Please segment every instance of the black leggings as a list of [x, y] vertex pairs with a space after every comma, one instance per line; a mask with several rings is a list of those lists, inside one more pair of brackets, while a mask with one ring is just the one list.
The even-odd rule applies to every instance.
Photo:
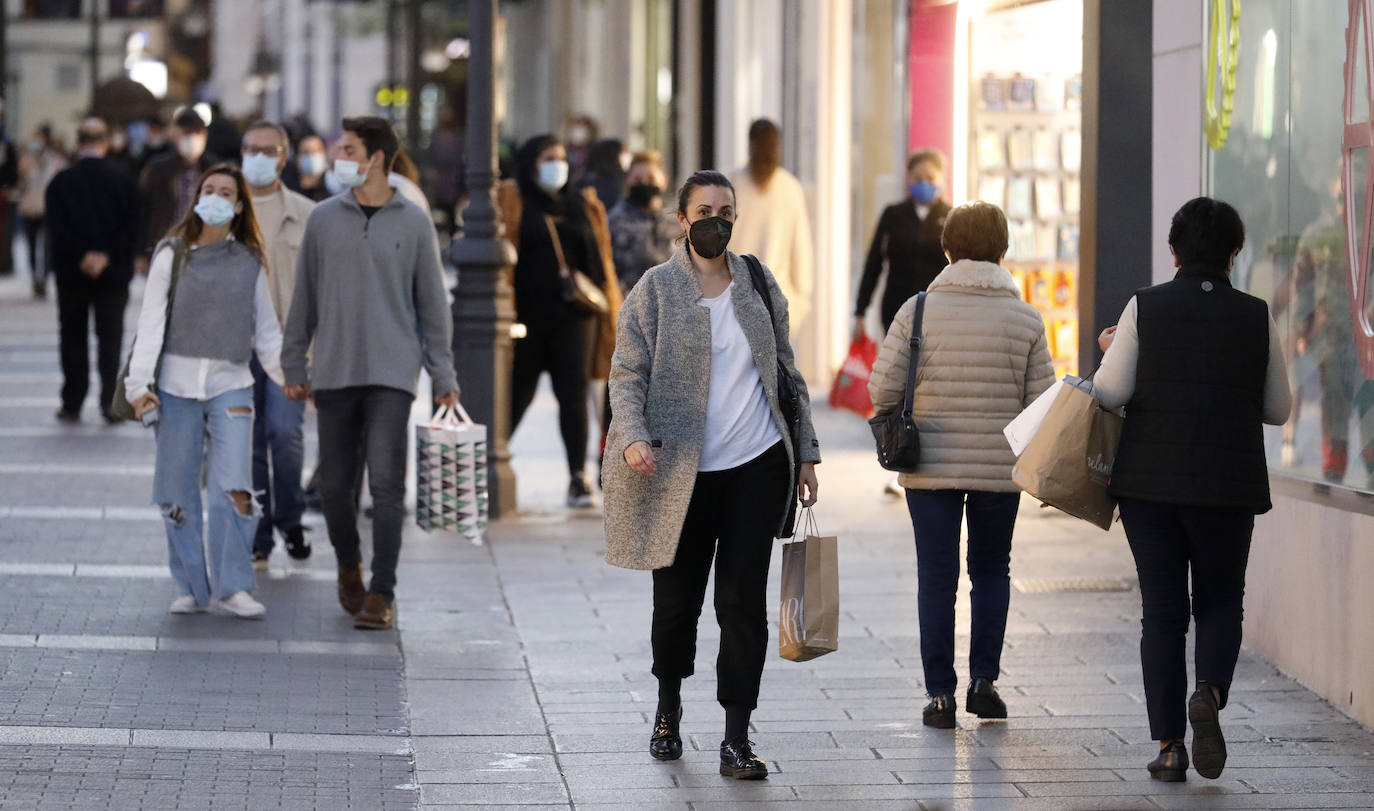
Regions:
[[590, 317], [565, 317], [553, 322], [527, 323], [527, 336], [515, 342], [512, 378], [512, 411], [511, 432], [515, 431], [536, 393], [541, 375], [546, 371], [550, 374], [554, 393], [559, 405], [560, 430], [566, 448], [569, 472], [575, 475], [582, 473], [585, 466], [589, 436], [588, 387], [592, 338], [597, 321]]
[[47, 251], [43, 250], [43, 264], [39, 264], [39, 243], [42, 236], [45, 220], [44, 216], [32, 217], [27, 217], [22, 218], [28, 249], [28, 256], [32, 275], [32, 279], [35, 286], [45, 284], [47, 275]]
[[781, 519], [781, 508], [791, 479], [785, 445], [779, 443], [750, 462], [730, 470], [698, 473], [673, 565], [653, 571], [653, 614], [651, 632], [654, 675], [661, 679], [682, 679], [694, 674], [697, 628], [714, 557], [715, 569], [715, 608], [721, 636], [717, 665], [718, 699], [721, 704], [751, 710], [756, 707], [768, 641], [766, 593], [773, 538]]
[[[1224, 708], [1241, 647], [1244, 584], [1254, 520], [1253, 511], [1185, 506], [1121, 498], [1121, 517], [1138, 572], [1143, 609], [1141, 651], [1145, 697], [1153, 740], [1184, 739], [1187, 689], [1186, 640], [1191, 612], [1195, 625], [1195, 678], [1218, 688]], [[1190, 570], [1192, 594], [1189, 598]]]

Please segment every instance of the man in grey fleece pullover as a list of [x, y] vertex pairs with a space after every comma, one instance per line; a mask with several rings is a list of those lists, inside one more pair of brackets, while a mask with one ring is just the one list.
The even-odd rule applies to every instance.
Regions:
[[[422, 363], [432, 377], [436, 403], [456, 406], [458, 395], [451, 346], [452, 323], [430, 216], [390, 188], [387, 176], [398, 147], [396, 135], [384, 118], [344, 118], [334, 172], [349, 190], [318, 205], [309, 217], [299, 253], [296, 283], [281, 356], [288, 397], [300, 400], [313, 393], [318, 412], [319, 460], [318, 486], [327, 529], [339, 563], [338, 600], [359, 628], [382, 629], [392, 627], [394, 595], [403, 521], [408, 417]], [[365, 589], [353, 483], [365, 458], [374, 505], [372, 579]]]

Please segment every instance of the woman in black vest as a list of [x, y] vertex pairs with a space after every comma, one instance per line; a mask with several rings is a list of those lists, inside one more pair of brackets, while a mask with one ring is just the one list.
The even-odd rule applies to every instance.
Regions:
[[[1279, 333], [1265, 302], [1234, 289], [1229, 280], [1232, 265], [1244, 242], [1244, 227], [1234, 207], [1206, 197], [1190, 200], [1173, 217], [1168, 241], [1178, 271], [1173, 281], [1138, 291], [1116, 325], [1098, 339], [1106, 354], [1094, 380], [1098, 397], [1107, 408], [1125, 406], [1127, 415], [1109, 490], [1120, 502], [1121, 516], [1138, 571], [1143, 607], [1141, 652], [1145, 693], [1152, 737], [1160, 742], [1160, 755], [1147, 766], [1153, 779], [1184, 781], [1189, 760], [1184, 745], [1185, 710], [1194, 730], [1192, 756], [1197, 773], [1212, 780], [1220, 776], [1227, 756], [1217, 714], [1225, 706], [1241, 643], [1244, 579], [1255, 515], [1271, 509], [1262, 425], [1286, 423], [1292, 403]], [[1196, 622], [1196, 689], [1186, 701], [1185, 640], [1189, 623], [1189, 571], [1192, 576], [1192, 612]]]

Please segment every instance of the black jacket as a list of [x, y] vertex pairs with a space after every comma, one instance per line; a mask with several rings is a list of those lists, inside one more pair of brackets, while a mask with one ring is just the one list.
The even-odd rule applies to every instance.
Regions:
[[1139, 346], [1136, 383], [1132, 397], [1126, 406], [1126, 418], [1109, 489], [1117, 497], [1193, 506], [1244, 509], [1263, 514], [1271, 508], [1268, 474], [1262, 431], [1264, 392], [1269, 356], [1269, 306], [1262, 300], [1234, 289], [1222, 269], [1186, 265], [1172, 281], [1136, 293]]
[[927, 288], [929, 284], [948, 264], [941, 243], [943, 226], [951, 207], [941, 199], [933, 203], [925, 220], [919, 219], [913, 200], [907, 199], [887, 207], [882, 213], [866, 260], [855, 309], [857, 315], [862, 316], [867, 310], [885, 264], [888, 271], [887, 283], [881, 306], [883, 329], [889, 328], [897, 312], [908, 299]]
[[[144, 217], [139, 239], [140, 250], [146, 254], [151, 252], [154, 247], [176, 223], [180, 207], [178, 178], [186, 167], [179, 154], [172, 151], [148, 161], [143, 169], [139, 182], [144, 204]], [[197, 163], [195, 169], [199, 174], [217, 162], [207, 152]], [[188, 205], [196, 204], [193, 199]]]
[[88, 251], [104, 252], [110, 256], [110, 265], [100, 278], [107, 284], [127, 285], [132, 277], [140, 217], [139, 194], [133, 176], [120, 165], [106, 158], [82, 157], [54, 176], [45, 193], [46, 216], [53, 267], [59, 278], [66, 274], [78, 274], [81, 260]]

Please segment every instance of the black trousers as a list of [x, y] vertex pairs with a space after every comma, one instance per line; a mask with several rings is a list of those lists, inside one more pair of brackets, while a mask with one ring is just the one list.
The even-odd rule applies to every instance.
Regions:
[[550, 374], [554, 393], [559, 405], [559, 421], [570, 473], [581, 474], [585, 467], [589, 437], [588, 388], [591, 349], [596, 320], [589, 317], [568, 316], [557, 320], [527, 323], [527, 336], [515, 342], [512, 377], [512, 415], [511, 430], [513, 434], [535, 395], [541, 375], [546, 371]]
[[405, 477], [409, 415], [414, 396], [409, 392], [381, 386], [361, 386], [315, 392], [319, 441], [318, 490], [329, 536], [340, 567], [352, 567], [361, 563], [361, 541], [357, 527], [356, 483], [362, 462], [366, 461], [370, 491], [373, 501], [373, 555], [369, 590], [391, 600], [394, 596], [404, 517]]
[[756, 708], [768, 641], [766, 589], [774, 535], [781, 519], [779, 512], [790, 478], [787, 453], [781, 442], [750, 462], [726, 471], [698, 473], [673, 565], [653, 571], [652, 673], [659, 678], [687, 678], [694, 673], [697, 627], [714, 558], [715, 564], [715, 610], [722, 637], [717, 661], [718, 697], [720, 704]]
[[1218, 687], [1224, 708], [1241, 646], [1245, 574], [1255, 517], [1250, 510], [1192, 507], [1123, 498], [1120, 502], [1121, 517], [1137, 567], [1143, 606], [1141, 652], [1145, 693], [1152, 738], [1159, 740], [1184, 738], [1186, 722], [1187, 674], [1185, 644], [1190, 615], [1189, 574], [1192, 582], [1191, 614], [1196, 624], [1195, 659], [1196, 680]]
[[120, 367], [124, 315], [129, 296], [127, 284], [114, 284], [102, 279], [92, 279], [77, 271], [57, 273], [57, 283], [60, 335], [60, 356], [64, 379], [61, 395], [63, 410], [79, 414], [89, 389], [89, 324], [93, 310], [97, 347], [97, 363], [101, 384], [99, 407], [102, 413], [109, 409]]
[[24, 216], [22, 220], [25, 233], [33, 284], [35, 288], [45, 285], [47, 274], [47, 249], [43, 251], [43, 263], [39, 264], [39, 244], [45, 220], [44, 216], [32, 217]]

